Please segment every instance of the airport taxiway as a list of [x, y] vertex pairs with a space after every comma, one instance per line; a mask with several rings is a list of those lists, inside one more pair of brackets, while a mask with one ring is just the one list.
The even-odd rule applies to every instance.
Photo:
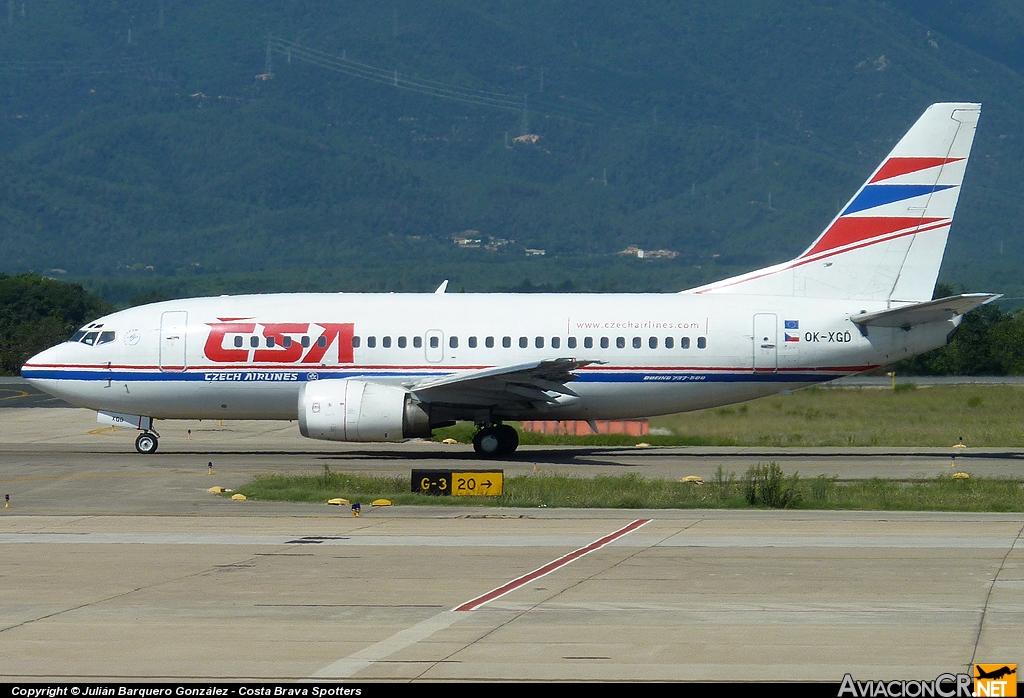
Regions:
[[[839, 680], [849, 671], [856, 679], [930, 679], [942, 672], [965, 671], [973, 661], [1024, 663], [1019, 629], [1024, 618], [1024, 514], [963, 514], [915, 512], [645, 511], [423, 507], [365, 508], [361, 517], [328, 505], [228, 501], [206, 491], [213, 484], [234, 488], [261, 471], [309, 471], [408, 472], [411, 467], [479, 466], [467, 446], [325, 444], [303, 440], [294, 424], [162, 422], [161, 452], [151, 457], [133, 453], [133, 432], [104, 429], [82, 410], [9, 409], [0, 421], [0, 485], [12, 504], [0, 514], [0, 674], [5, 681], [64, 679], [117, 680], [307, 679], [398, 680]], [[951, 450], [835, 449], [526, 449], [498, 465], [510, 474], [535, 468], [581, 474], [634, 472], [659, 478], [711, 473], [719, 464], [741, 474], [748, 463], [773, 459], [806, 475], [916, 477], [948, 472]], [[470, 612], [452, 610], [637, 521], [649, 523]], [[1020, 477], [1022, 458], [1010, 450], [967, 450], [957, 458], [970, 470]]]

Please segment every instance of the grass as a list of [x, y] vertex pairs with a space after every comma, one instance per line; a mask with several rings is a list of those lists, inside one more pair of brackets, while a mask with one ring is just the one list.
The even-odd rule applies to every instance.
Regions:
[[[969, 447], [1024, 447], [1024, 385], [905, 387], [901, 383], [896, 389], [811, 387], [788, 395], [776, 395], [741, 404], [650, 419], [650, 427], [671, 431], [671, 435], [650, 435], [637, 438], [623, 435], [555, 436], [521, 433], [521, 444], [630, 445], [643, 441], [655, 446], [687, 445], [700, 446], [952, 446], [961, 435]], [[435, 431], [435, 439], [454, 438], [463, 443], [471, 441], [473, 428], [470, 424]]]
[[634, 474], [589, 478], [543, 473], [506, 478], [503, 496], [490, 498], [434, 496], [412, 493], [409, 477], [385, 477], [332, 473], [326, 465], [322, 474], [311, 476], [263, 475], [239, 490], [252, 500], [324, 503], [335, 496], [366, 504], [383, 497], [398, 505], [414, 504], [543, 507], [657, 509], [718, 508], [771, 508], [860, 510], [913, 510], [999, 512], [1024, 511], [1024, 484], [1016, 480], [985, 478], [958, 480], [947, 477], [909, 482], [876, 479], [843, 483], [825, 476], [810, 479], [784, 475], [776, 462], [754, 466], [741, 477], [718, 470], [716, 477], [702, 485], [659, 479], [647, 479]]
[[[775, 463], [757, 465], [741, 477], [719, 470], [715, 478], [703, 485], [644, 478], [634, 475], [586, 478], [544, 473], [506, 478], [504, 495], [493, 498], [438, 497], [412, 493], [408, 477], [368, 476], [325, 472], [314, 476], [262, 475], [239, 491], [251, 499], [321, 503], [338, 496], [365, 504], [382, 497], [397, 505], [420, 504], [537, 507], [624, 508], [777, 508], [865, 510], [1024, 511], [1024, 484], [1014, 480], [987, 478], [956, 480], [949, 477], [908, 482], [873, 479], [845, 483], [824, 475], [815, 478], [785, 477]], [[623, 435], [559, 436], [520, 433], [522, 444], [632, 445], [641, 440], [653, 445], [798, 446], [952, 446], [961, 435], [969, 447], [1024, 447], [1024, 386], [1000, 385], [996, 386], [949, 386], [887, 390], [864, 388], [813, 388], [741, 404], [652, 419], [650, 427], [670, 430], [672, 435], [651, 435], [637, 438]], [[435, 440], [453, 438], [468, 444], [475, 430], [470, 424], [435, 431]]]

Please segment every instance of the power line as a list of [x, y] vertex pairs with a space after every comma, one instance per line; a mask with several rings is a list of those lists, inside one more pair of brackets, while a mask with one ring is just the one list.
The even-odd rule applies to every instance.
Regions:
[[275, 51], [316, 66], [358, 78], [442, 99], [522, 113], [521, 129], [525, 131], [529, 124], [528, 112], [552, 118], [586, 124], [598, 122], [621, 122], [633, 126], [643, 122], [643, 118], [593, 107], [560, 95], [558, 103], [539, 100], [535, 97], [527, 110], [528, 96], [460, 85], [402, 73], [395, 69], [376, 66], [348, 59], [344, 53], [340, 57], [278, 37], [271, 36], [268, 40], [267, 51]]

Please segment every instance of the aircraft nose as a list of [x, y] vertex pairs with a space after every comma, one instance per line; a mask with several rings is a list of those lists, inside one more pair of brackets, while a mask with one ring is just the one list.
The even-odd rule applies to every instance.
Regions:
[[26, 361], [21, 369], [21, 374], [29, 383], [38, 386], [37, 381], [44, 380], [46, 375], [46, 371], [56, 365], [61, 364], [62, 345], [57, 345], [38, 353]]

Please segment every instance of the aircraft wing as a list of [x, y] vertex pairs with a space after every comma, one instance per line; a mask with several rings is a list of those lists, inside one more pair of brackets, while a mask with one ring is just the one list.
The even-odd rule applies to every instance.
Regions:
[[946, 321], [970, 311], [980, 306], [999, 298], [1002, 294], [973, 293], [975, 294], [963, 294], [888, 310], [854, 316], [849, 319], [863, 328], [874, 326], [879, 327], [896, 327], [907, 329], [915, 325]]
[[566, 398], [578, 400], [578, 395], [566, 385], [577, 378], [574, 371], [583, 366], [601, 362], [576, 360], [571, 358], [557, 358], [516, 365], [456, 373], [444, 377], [427, 379], [408, 387], [419, 399], [429, 403], [488, 408], [540, 408], [565, 402]]

